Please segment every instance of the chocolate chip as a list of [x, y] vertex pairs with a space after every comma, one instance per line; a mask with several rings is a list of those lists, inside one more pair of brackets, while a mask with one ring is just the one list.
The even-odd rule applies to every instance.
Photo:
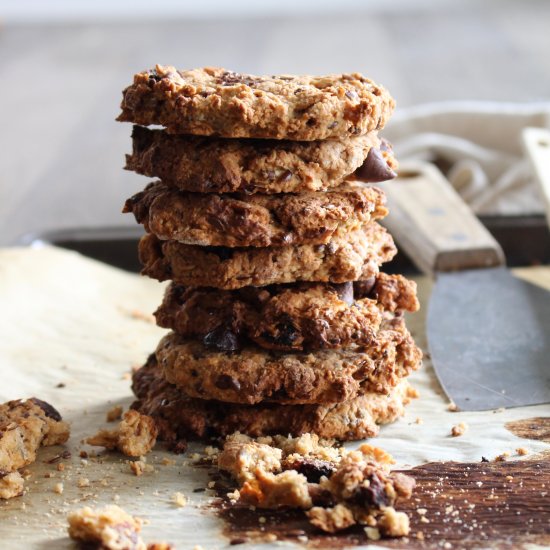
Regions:
[[220, 389], [224, 390], [228, 389], [232, 389], [238, 391], [241, 389], [240, 382], [236, 379], [226, 374], [222, 374], [216, 379], [215, 386]]
[[162, 79], [162, 77], [157, 73], [155, 69], [149, 71], [148, 77], [149, 81], [156, 82], [160, 82]]
[[268, 342], [278, 345], [287, 346], [292, 346], [299, 336], [299, 332], [296, 327], [292, 324], [291, 320], [286, 320], [278, 323], [275, 327], [275, 334], [268, 332], [261, 333], [261, 337]]
[[337, 121], [333, 121], [333, 122], [329, 124], [327, 128], [330, 129], [334, 129], [338, 124], [338, 122]]
[[31, 401], [42, 409], [46, 416], [56, 421], [61, 421], [62, 419], [60, 414], [52, 405], [36, 398], [31, 398]]
[[235, 351], [241, 348], [236, 334], [226, 327], [220, 326], [206, 334], [203, 339], [203, 342], [206, 347], [220, 351]]
[[244, 75], [237, 73], [229, 71], [225, 71], [221, 76], [218, 81], [221, 84], [225, 86], [229, 86], [237, 84], [243, 84], [252, 87], [260, 81], [248, 75]]
[[345, 93], [346, 97], [347, 97], [351, 100], [357, 100], [359, 97], [357, 93], [353, 90], [347, 90]]
[[359, 299], [370, 297], [376, 283], [376, 276], [372, 276], [364, 280], [357, 281], [353, 283], [355, 296]]
[[352, 305], [354, 301], [354, 288], [352, 282], [347, 282], [339, 284], [335, 284], [331, 285], [335, 288], [339, 298], [347, 304]]
[[378, 508], [389, 505], [389, 500], [385, 490], [384, 485], [380, 480], [377, 475], [374, 474], [369, 480], [369, 486], [359, 486], [354, 492], [350, 500], [354, 503], [366, 508], [374, 506]]
[[373, 147], [370, 150], [362, 166], [357, 169], [355, 173], [356, 177], [367, 182], [381, 182], [395, 178], [397, 175], [389, 166], [380, 151]]
[[330, 255], [335, 253], [337, 249], [336, 245], [331, 242], [329, 242], [325, 247], [324, 251], [325, 253]]
[[293, 469], [305, 476], [310, 483], [319, 483], [320, 479], [324, 476], [328, 478], [332, 475], [336, 468], [333, 463], [319, 459], [311, 458], [301, 457], [285, 465], [285, 469]]
[[209, 247], [204, 247], [207, 251], [216, 255], [219, 259], [223, 261], [226, 260], [231, 259], [233, 255], [233, 249], [225, 247], [218, 247], [213, 246]]
[[279, 177], [279, 182], [287, 182], [292, 178], [293, 174], [290, 170], [284, 170], [280, 176]]

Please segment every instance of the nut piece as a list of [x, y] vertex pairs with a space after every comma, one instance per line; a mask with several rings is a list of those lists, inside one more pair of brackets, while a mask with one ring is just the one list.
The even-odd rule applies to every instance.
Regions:
[[127, 456], [136, 457], [144, 456], [154, 447], [158, 431], [153, 419], [147, 415], [143, 415], [133, 410], [129, 410], [123, 415], [123, 419], [115, 429], [111, 430], [101, 430], [93, 436], [84, 440], [87, 444], [95, 446], [101, 446], [111, 450], [117, 449]]

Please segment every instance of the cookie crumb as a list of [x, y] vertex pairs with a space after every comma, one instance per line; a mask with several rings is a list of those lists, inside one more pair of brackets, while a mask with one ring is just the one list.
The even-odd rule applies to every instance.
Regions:
[[502, 462], [506, 461], [509, 456], [510, 456], [510, 452], [506, 451], [496, 456], [494, 460], [496, 462]]
[[64, 490], [64, 486], [63, 483], [59, 482], [54, 486], [54, 492], [57, 494], [62, 494]]
[[120, 423], [114, 430], [101, 430], [93, 436], [86, 439], [85, 442], [90, 445], [104, 447], [110, 450], [118, 450], [127, 456], [136, 457], [140, 457], [146, 455], [154, 447], [158, 433], [154, 420], [149, 416], [141, 414], [134, 410], [129, 410], [124, 414]]
[[10, 499], [22, 495], [24, 491], [24, 480], [19, 472], [15, 471], [8, 474], [0, 478], [0, 499]]
[[121, 405], [117, 405], [113, 407], [106, 413], [106, 421], [109, 422], [113, 422], [121, 419], [123, 411], [123, 407]]
[[521, 456], [525, 456], [525, 455], [529, 454], [529, 452], [527, 448], [524, 447], [520, 447], [516, 449], [516, 453]]
[[88, 478], [82, 477], [78, 479], [78, 487], [81, 488], [89, 487], [90, 485], [90, 481]]
[[408, 535], [409, 531], [409, 517], [403, 512], [398, 512], [391, 506], [385, 508], [382, 513], [382, 517], [378, 521], [379, 528], [384, 535], [390, 537], [400, 537]]
[[364, 530], [368, 539], [371, 540], [375, 541], [380, 540], [381, 536], [379, 529], [374, 527], [365, 527]]
[[447, 409], [448, 411], [452, 412], [456, 412], [459, 410], [457, 405], [452, 401], [448, 404]]
[[468, 427], [466, 423], [462, 422], [458, 423], [460, 424], [454, 425], [451, 429], [451, 436], [454, 437], [458, 437], [464, 435]]
[[183, 493], [179, 492], [175, 492], [172, 496], [172, 500], [176, 506], [181, 508], [186, 506], [187, 504], [187, 498]]

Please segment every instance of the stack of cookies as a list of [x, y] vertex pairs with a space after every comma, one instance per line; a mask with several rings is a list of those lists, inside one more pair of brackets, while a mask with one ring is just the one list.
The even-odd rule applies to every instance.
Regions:
[[317, 433], [321, 437], [350, 440], [377, 435], [378, 425], [398, 419], [412, 394], [405, 377], [420, 366], [421, 354], [404, 325], [403, 312], [418, 309], [414, 282], [378, 271], [397, 252], [391, 237], [378, 221], [387, 214], [384, 193], [368, 184], [393, 178], [396, 165], [390, 145], [376, 135], [393, 112], [394, 102], [386, 90], [359, 74], [255, 77], [213, 68], [185, 71], [159, 66], [139, 74], [123, 93], [121, 121], [133, 122], [133, 153], [127, 156], [126, 168], [156, 179], [124, 205], [147, 230], [138, 247], [144, 274], [161, 281], [172, 281], [155, 316], [159, 326], [170, 329], [144, 367], [134, 374], [133, 389], [138, 399], [132, 407], [156, 419], [161, 439], [173, 442], [241, 431], [250, 435]]

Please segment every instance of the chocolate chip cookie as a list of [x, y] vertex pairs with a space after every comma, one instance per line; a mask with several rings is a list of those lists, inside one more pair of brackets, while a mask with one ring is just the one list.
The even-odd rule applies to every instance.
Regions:
[[[234, 352], [216, 349], [218, 341], [213, 340], [211, 347], [170, 332], [160, 341], [156, 351], [156, 356], [167, 381], [180, 387], [191, 397], [247, 404], [253, 404], [265, 401], [290, 404], [330, 404], [352, 399], [366, 392], [389, 394], [401, 379], [420, 366], [421, 354], [404, 325], [403, 319], [399, 317], [385, 323], [377, 333], [372, 332], [370, 345], [355, 349], [343, 348], [310, 352], [276, 352], [249, 345]], [[226, 348], [225, 335], [219, 342]]]
[[207, 138], [188, 135], [173, 135], [161, 130], [153, 130], [139, 126], [133, 126], [133, 153], [126, 156], [126, 169], [151, 177], [157, 177], [171, 185], [186, 191], [205, 193], [226, 193], [231, 192], [272, 194], [278, 193], [322, 191], [339, 186], [358, 169], [361, 181], [374, 183], [391, 179], [396, 176], [397, 163], [389, 143], [378, 138], [375, 132], [353, 137], [321, 141], [301, 142], [282, 140], [264, 140]]
[[327, 244], [333, 236], [359, 228], [373, 219], [379, 219], [387, 215], [385, 196], [379, 189], [351, 183], [330, 191], [279, 195], [205, 194], [182, 192], [162, 182], [155, 182], [147, 186], [145, 190], [135, 195], [126, 201], [123, 212], [133, 212], [137, 222], [143, 224], [148, 232], [154, 234], [162, 240], [173, 240], [187, 244], [204, 246], [247, 247], [262, 247], [301, 244]]
[[35, 462], [38, 449], [42, 446], [57, 445], [66, 442], [69, 436], [69, 426], [63, 421], [58, 411], [49, 404], [36, 398], [25, 400], [13, 400], [0, 405], [0, 498], [10, 498], [22, 493], [23, 488], [23, 481], [17, 470]]
[[358, 73], [329, 75], [320, 77], [283, 75], [259, 76], [240, 74], [220, 68], [201, 68], [179, 72], [175, 67], [157, 65], [154, 69], [135, 74], [133, 83], [123, 91], [122, 111], [117, 120], [144, 125], [162, 125], [173, 134], [189, 134], [230, 138], [264, 138], [309, 141], [360, 135], [382, 128], [393, 112], [394, 100], [385, 89]]
[[202, 287], [186, 287], [172, 283], [167, 289], [162, 303], [155, 313], [157, 324], [188, 338], [201, 340], [205, 345], [224, 351], [233, 351], [252, 341], [263, 348], [285, 351], [327, 349], [364, 346], [370, 343], [382, 320], [382, 311], [417, 311], [416, 283], [399, 276], [380, 273], [370, 280], [338, 284], [316, 283], [300, 283], [262, 287], [248, 287], [231, 291]]
[[191, 398], [164, 379], [153, 354], [144, 366], [134, 373], [132, 388], [138, 399], [131, 407], [155, 419], [159, 432], [159, 438], [175, 445], [183, 439], [203, 439], [211, 436], [228, 435], [238, 431], [254, 437], [278, 434], [300, 435], [307, 432], [315, 433], [320, 437], [341, 440], [356, 440], [378, 435], [379, 425], [396, 421], [404, 412], [404, 407], [415, 394], [406, 381], [402, 381], [389, 395], [369, 393], [348, 401], [332, 405], [281, 405], [274, 403], [264, 403], [257, 405], [243, 405]]
[[256, 248], [201, 247], [172, 241], [162, 241], [152, 234], [145, 235], [139, 242], [139, 255], [143, 268], [142, 273], [160, 281], [171, 279], [179, 284], [197, 286], [209, 286], [225, 289], [235, 289], [247, 286], [261, 286], [298, 281], [314, 281], [339, 283], [368, 278], [378, 273], [378, 267], [395, 256], [396, 250], [391, 235], [375, 221], [344, 235], [335, 236], [327, 245], [304, 245]]

